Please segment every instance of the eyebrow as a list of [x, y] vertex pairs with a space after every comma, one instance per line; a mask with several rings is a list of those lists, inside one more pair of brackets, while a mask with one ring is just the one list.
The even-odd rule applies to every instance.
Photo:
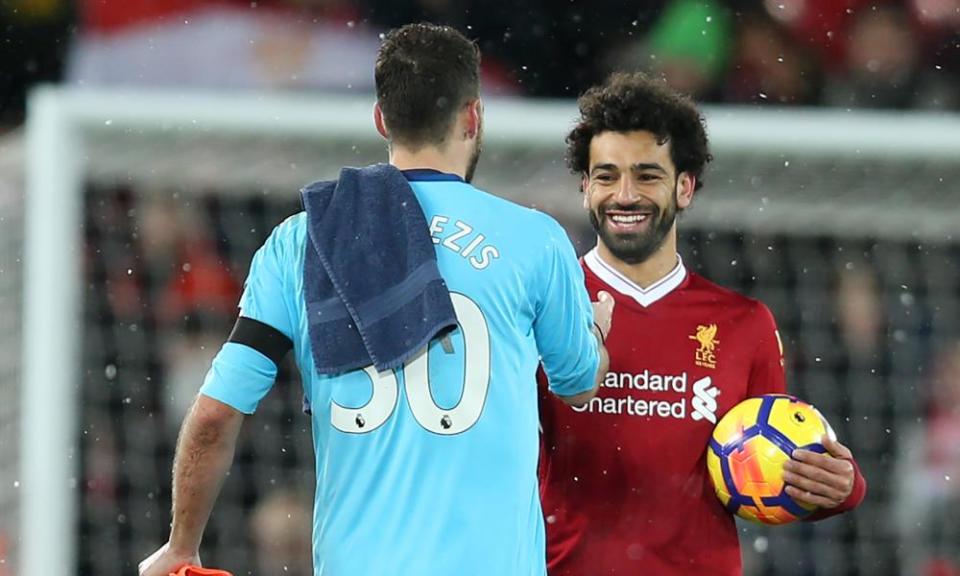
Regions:
[[[635, 172], [641, 172], [649, 170], [657, 171], [667, 175], [667, 170], [657, 163], [637, 163], [631, 166], [631, 170]], [[618, 170], [618, 166], [612, 163], [597, 164], [592, 168], [590, 172], [593, 173], [599, 170]]]
[[611, 163], [605, 163], [603, 164], [599, 164], [592, 167], [590, 171], [591, 174], [602, 170], [616, 170], [619, 168], [615, 164]]
[[630, 168], [635, 172], [641, 172], [649, 170], [657, 171], [667, 175], [667, 170], [657, 163], [637, 163]]

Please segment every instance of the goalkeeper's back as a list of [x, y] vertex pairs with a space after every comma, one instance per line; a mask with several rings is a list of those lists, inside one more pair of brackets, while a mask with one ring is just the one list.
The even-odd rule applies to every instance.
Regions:
[[[537, 484], [538, 431], [536, 371], [541, 355], [556, 393], [572, 396], [593, 388], [599, 358], [591, 331], [592, 313], [583, 284], [583, 274], [565, 232], [551, 218], [479, 191], [453, 175], [417, 170], [405, 172], [431, 226], [440, 271], [452, 294], [460, 327], [397, 370], [380, 373], [371, 368], [334, 376], [322, 376], [314, 369], [303, 294], [303, 255], [308, 246], [305, 214], [296, 215], [278, 227], [255, 258], [241, 303], [242, 315], [268, 324], [290, 337], [311, 408], [317, 470], [314, 534], [316, 574], [408, 574], [421, 576], [457, 574], [501, 574], [540, 575], [544, 573], [544, 531]], [[210, 377], [202, 392], [249, 413], [268, 389]], [[233, 371], [221, 365], [223, 375]]]
[[[252, 413], [275, 380], [278, 342], [292, 344], [311, 411], [317, 481], [313, 530], [315, 573], [324, 576], [386, 575], [419, 576], [478, 575], [543, 576], [545, 572], [544, 528], [537, 487], [538, 432], [536, 370], [541, 360], [557, 394], [577, 397], [594, 389], [600, 356], [581, 268], [562, 228], [549, 217], [484, 193], [468, 183], [480, 151], [483, 107], [479, 99], [479, 55], [475, 46], [453, 29], [428, 25], [409, 25], [386, 35], [377, 64], [376, 128], [391, 142], [391, 163], [402, 170], [427, 220], [440, 274], [450, 291], [457, 327], [430, 342], [398, 368], [378, 373], [373, 367], [321, 375], [313, 360], [325, 339], [311, 336], [311, 319], [305, 299], [305, 280], [330, 280], [315, 274], [337, 275], [339, 268], [313, 269], [305, 259], [313, 247], [306, 214], [295, 215], [277, 227], [253, 259], [240, 304], [244, 337], [230, 340], [218, 354], [197, 400], [223, 416], [201, 428], [219, 427], [232, 438], [217, 443], [217, 463], [231, 452], [238, 428], [236, 411]], [[361, 332], [376, 330], [380, 317], [361, 319], [340, 292], [335, 296]], [[179, 502], [197, 492], [188, 477], [174, 480]], [[162, 576], [164, 567], [176, 560], [160, 550], [162, 558], [148, 576]], [[186, 434], [180, 446], [201, 446], [208, 434]], [[383, 292], [406, 298], [402, 283]], [[341, 233], [333, 242], [353, 241]], [[356, 272], [349, 259], [342, 269]]]

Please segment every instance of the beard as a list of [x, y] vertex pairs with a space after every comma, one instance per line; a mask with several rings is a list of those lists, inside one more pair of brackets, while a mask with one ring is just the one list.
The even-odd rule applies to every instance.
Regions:
[[482, 151], [482, 140], [483, 132], [481, 123], [478, 129], [476, 140], [476, 145], [470, 158], [467, 167], [464, 179], [466, 183], [471, 183], [473, 179]]
[[678, 210], [677, 201], [674, 196], [664, 211], [651, 202], [643, 206], [651, 211], [646, 229], [636, 233], [618, 233], [611, 231], [606, 224], [608, 220], [607, 211], [612, 210], [628, 211], [636, 209], [637, 205], [628, 206], [612, 203], [589, 211], [590, 222], [603, 243], [613, 256], [628, 264], [638, 264], [644, 262], [662, 246], [675, 221]]

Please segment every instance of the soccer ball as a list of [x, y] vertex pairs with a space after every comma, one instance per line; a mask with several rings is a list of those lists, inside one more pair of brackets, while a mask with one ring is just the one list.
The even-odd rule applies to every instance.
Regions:
[[764, 524], [783, 524], [795, 521], [811, 514], [817, 508], [796, 502], [784, 490], [783, 465], [796, 447], [820, 453], [827, 453], [821, 441], [824, 435], [835, 439], [835, 434], [829, 424], [813, 406], [789, 395], [769, 394], [745, 400], [728, 411], [714, 428], [707, 453], [708, 471], [718, 498], [728, 511], [748, 520]]

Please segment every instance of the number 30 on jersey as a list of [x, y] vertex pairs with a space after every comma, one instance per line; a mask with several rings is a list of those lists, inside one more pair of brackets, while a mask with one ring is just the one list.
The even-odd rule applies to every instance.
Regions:
[[[490, 367], [490, 341], [487, 323], [478, 305], [466, 296], [458, 293], [451, 293], [452, 302], [464, 339], [465, 356], [461, 399], [457, 405], [449, 409], [438, 407], [431, 394], [429, 372], [429, 354], [426, 346], [403, 367], [406, 394], [410, 409], [417, 422], [428, 431], [442, 435], [454, 435], [466, 431], [478, 421], [484, 406], [489, 385]], [[359, 434], [372, 432], [384, 424], [395, 410], [399, 397], [398, 380], [394, 371], [377, 372], [372, 365], [363, 370], [373, 382], [373, 392], [369, 402], [358, 408], [347, 408], [333, 402], [331, 408], [331, 425], [343, 432]]]

